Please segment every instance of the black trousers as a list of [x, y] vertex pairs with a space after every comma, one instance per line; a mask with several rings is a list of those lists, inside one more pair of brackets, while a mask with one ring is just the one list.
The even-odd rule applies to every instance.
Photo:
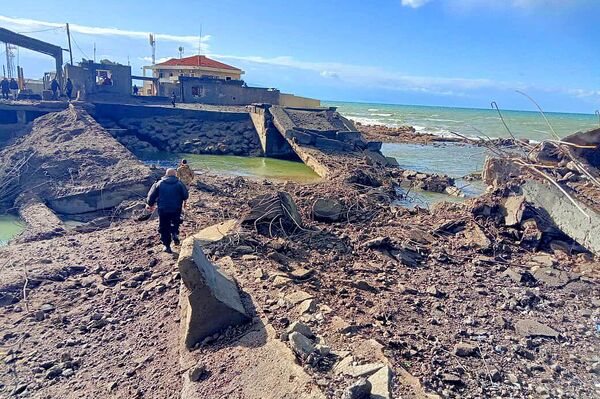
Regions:
[[9, 93], [8, 91], [4, 92], [6, 91], [2, 91], [2, 98], [5, 99], [9, 99]]
[[158, 231], [160, 235], [162, 243], [166, 246], [170, 246], [173, 235], [179, 235], [179, 226], [181, 222], [181, 211], [170, 212], [160, 211], [159, 209], [159, 224]]

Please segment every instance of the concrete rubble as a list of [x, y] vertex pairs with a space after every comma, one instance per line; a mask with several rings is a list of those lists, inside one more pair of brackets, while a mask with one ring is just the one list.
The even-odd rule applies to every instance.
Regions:
[[[154, 174], [82, 110], [74, 107], [36, 119], [30, 132], [1, 151], [2, 159], [14, 164], [27, 153], [19, 179], [10, 181], [14, 191], [2, 200], [19, 207], [31, 226], [23, 241], [0, 248], [0, 307], [6, 327], [0, 341], [13, 377], [0, 385], [0, 393], [36, 397], [295, 398], [361, 398], [598, 397], [598, 319], [600, 311], [595, 221], [598, 197], [593, 178], [595, 153], [568, 152], [556, 158], [549, 145], [540, 145], [527, 162], [520, 156], [488, 160], [483, 174], [490, 187], [483, 195], [457, 203], [443, 202], [429, 209], [399, 206], [401, 182], [440, 192], [455, 186], [450, 178], [402, 170], [381, 158], [377, 142], [356, 134], [356, 127], [330, 109], [310, 110], [256, 106], [252, 125], [273, 124], [277, 132], [264, 128], [261, 149], [266, 135], [276, 133], [299, 157], [329, 180], [314, 184], [258, 181], [205, 174], [191, 190], [181, 234], [187, 236], [175, 256], [159, 252], [155, 219], [142, 220], [126, 209], [140, 209], [141, 201], [127, 194], [145, 191]], [[71, 231], [60, 218], [71, 211], [94, 214], [95, 228]], [[98, 215], [105, 207], [125, 217], [105, 223]], [[55, 177], [57, 184], [42, 184], [39, 169]], [[544, 176], [529, 165], [553, 165]], [[42, 218], [47, 225], [35, 229], [35, 220]], [[577, 135], [577, 143], [590, 142], [585, 135]], [[105, 154], [93, 153], [89, 140]]]

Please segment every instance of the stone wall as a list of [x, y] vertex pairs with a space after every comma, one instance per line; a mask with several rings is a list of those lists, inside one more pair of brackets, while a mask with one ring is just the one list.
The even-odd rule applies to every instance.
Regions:
[[162, 151], [178, 153], [253, 156], [261, 155], [262, 151], [258, 136], [250, 119], [231, 121], [216, 121], [192, 119], [181, 116], [175, 116], [165, 117], [158, 116], [147, 118], [123, 118], [118, 120], [104, 119], [97, 120], [120, 142], [133, 152], [138, 153], [152, 151]]

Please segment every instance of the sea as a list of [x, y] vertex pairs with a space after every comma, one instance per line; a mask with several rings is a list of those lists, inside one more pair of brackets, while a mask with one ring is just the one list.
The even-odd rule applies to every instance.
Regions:
[[[456, 132], [462, 135], [474, 138], [480, 137], [501, 138], [510, 137], [496, 110], [492, 109], [457, 108], [433, 106], [405, 105], [369, 103], [337, 102], [323, 102], [323, 106], [335, 106], [341, 114], [352, 120], [365, 124], [375, 124], [396, 127], [404, 125], [412, 125], [417, 132], [456, 137], [452, 132]], [[502, 116], [508, 127], [516, 137], [537, 141], [553, 138], [551, 129], [539, 112], [527, 111], [501, 110]], [[561, 137], [580, 131], [600, 127], [600, 116], [593, 114], [588, 114], [545, 112], [546, 117], [553, 130]]]
[[[334, 106], [344, 116], [356, 122], [393, 127], [412, 125], [418, 133], [428, 133], [445, 137], [457, 137], [453, 132], [472, 138], [508, 138], [510, 135], [503, 123], [502, 118], [514, 136], [536, 142], [553, 138], [552, 129], [560, 138], [576, 132], [600, 127], [600, 116], [596, 114], [588, 114], [545, 112], [545, 117], [539, 112], [507, 110], [501, 110], [502, 120], [496, 109], [454, 108], [450, 107], [347, 102], [324, 102], [323, 106]], [[484, 147], [467, 145], [460, 143], [436, 143], [428, 145], [408, 144], [384, 144], [382, 150], [385, 155], [395, 157], [402, 168], [431, 173], [444, 174], [457, 179], [475, 172], [480, 172], [488, 152]]]

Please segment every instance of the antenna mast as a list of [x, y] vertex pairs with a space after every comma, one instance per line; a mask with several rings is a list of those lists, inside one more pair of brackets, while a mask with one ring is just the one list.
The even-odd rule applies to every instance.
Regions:
[[155, 62], [155, 57], [156, 43], [154, 34], [150, 33], [149, 36], [149, 43], [152, 49], [152, 63], [154, 66]]
[[15, 71], [14, 60], [15, 56], [14, 51], [17, 47], [11, 44], [7, 43], [6, 44], [6, 54], [7, 64], [6, 73], [8, 78], [12, 78], [15, 77]]
[[201, 66], [202, 45], [202, 23], [200, 26], [200, 30], [198, 48], [198, 66]]

